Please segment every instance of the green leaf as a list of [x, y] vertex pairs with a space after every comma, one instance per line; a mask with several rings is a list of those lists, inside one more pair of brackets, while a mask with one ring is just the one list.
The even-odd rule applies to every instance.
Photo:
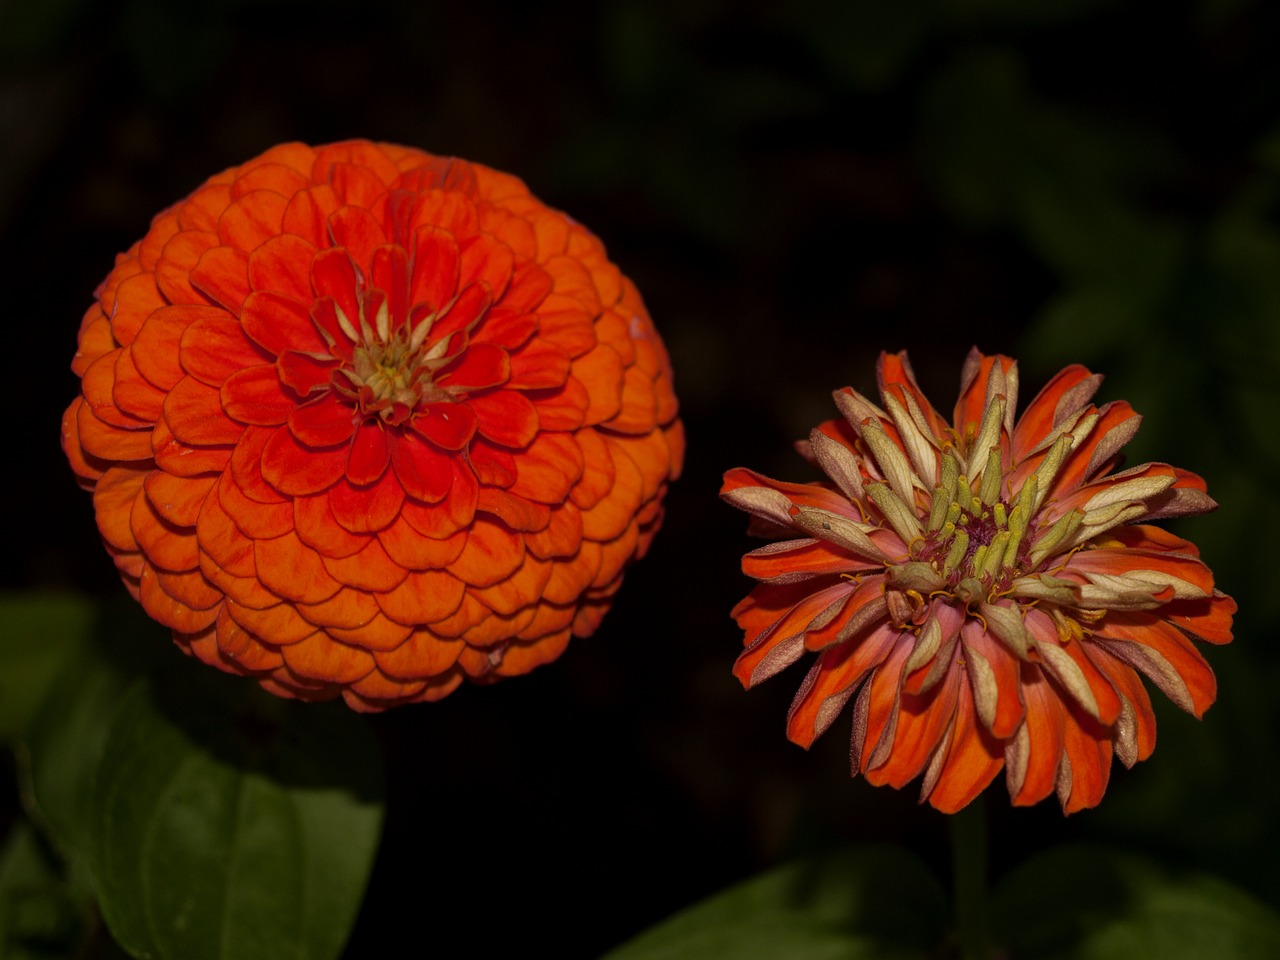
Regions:
[[32, 595], [0, 595], [0, 740], [11, 740], [22, 734], [63, 665], [78, 656], [93, 622], [95, 609], [86, 598], [72, 594], [58, 593], [41, 593]]
[[856, 960], [860, 958], [922, 958], [934, 956], [947, 931], [948, 906], [945, 896], [925, 866], [901, 849], [865, 845], [820, 858], [798, 861], [757, 876], [717, 894], [657, 925], [608, 955], [608, 960], [648, 960], [686, 958], [701, 960], [768, 957], [777, 960]]
[[24, 803], [31, 817], [70, 863], [73, 887], [90, 896], [92, 884], [88, 871], [89, 824], [93, 778], [117, 705], [135, 677], [145, 672], [151, 659], [163, 653], [178, 660], [165, 629], [149, 619], [128, 597], [108, 605], [92, 629], [92, 635], [53, 683], [17, 751]]
[[322, 960], [339, 954], [353, 924], [373, 862], [382, 821], [382, 774], [377, 745], [363, 719], [339, 706], [290, 703], [274, 698], [243, 680], [223, 677], [198, 664], [162, 680], [137, 682], [121, 702], [102, 754], [93, 798], [92, 859], [104, 917], [117, 941], [138, 958], [269, 960]]
[[1269, 960], [1280, 955], [1280, 917], [1243, 891], [1215, 878], [1197, 874], [1176, 875], [1143, 858], [1098, 847], [1078, 846], [1050, 851], [1025, 864], [1003, 879], [993, 897], [993, 925], [1009, 955], [1047, 960], [1129, 960], [1136, 957], [1158, 957], [1162, 960]]
[[11, 831], [0, 855], [0, 956], [10, 960], [49, 960], [70, 955], [83, 936], [86, 920], [59, 874], [56, 863], [42, 847], [35, 832], [27, 822], [19, 822]]

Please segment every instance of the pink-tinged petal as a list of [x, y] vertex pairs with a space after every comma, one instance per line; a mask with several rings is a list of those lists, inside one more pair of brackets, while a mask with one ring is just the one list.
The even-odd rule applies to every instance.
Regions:
[[536, 436], [539, 426], [538, 413], [534, 406], [523, 394], [510, 390], [499, 390], [488, 394], [470, 397], [467, 402], [476, 416], [478, 432], [492, 442], [508, 448], [517, 449], [527, 447]]
[[277, 372], [282, 383], [294, 391], [298, 396], [303, 397], [329, 388], [333, 372], [342, 365], [340, 360], [330, 357], [320, 357], [290, 350], [280, 354], [276, 362]]
[[222, 445], [237, 443], [244, 430], [244, 424], [232, 420], [223, 409], [218, 390], [206, 385], [191, 377], [184, 377], [169, 393], [164, 402], [164, 419], [178, 441], [192, 445]]
[[358, 327], [359, 317], [358, 283], [356, 269], [347, 250], [340, 248], [324, 249], [316, 255], [311, 264], [311, 281], [317, 300], [330, 298], [351, 324]]
[[289, 497], [318, 493], [329, 488], [344, 475], [347, 455], [346, 445], [317, 449], [301, 445], [287, 428], [279, 428], [264, 445], [261, 461], [262, 475], [275, 490]]
[[963, 808], [993, 781], [1005, 764], [999, 745], [977, 724], [970, 686], [962, 683], [958, 689], [959, 697], [949, 743], [945, 744], [946, 754], [937, 773], [932, 774], [936, 759], [932, 761], [922, 789], [931, 805], [945, 813], [953, 813]]
[[307, 240], [294, 234], [286, 233], [272, 238], [253, 251], [248, 260], [248, 279], [252, 290], [273, 293], [285, 299], [303, 303], [309, 303], [313, 295], [310, 283], [310, 262], [318, 251], [316, 246]]
[[445, 450], [455, 451], [463, 449], [475, 434], [477, 417], [467, 404], [450, 402], [428, 403], [418, 408], [407, 424], [412, 430]]
[[965, 720], [957, 714], [967, 689], [962, 669], [953, 656], [944, 678], [922, 694], [901, 694], [896, 714], [867, 763], [864, 773], [870, 783], [900, 789], [924, 771], [926, 765], [939, 749], [945, 750], [948, 733]]
[[1178, 600], [1165, 605], [1159, 611], [1168, 621], [1180, 630], [1204, 641], [1216, 644], [1225, 644], [1232, 640], [1232, 619], [1238, 607], [1232, 598], [1215, 591], [1213, 596], [1202, 600]]
[[1004, 643], [993, 636], [977, 622], [970, 620], [963, 626], [961, 634], [968, 680], [972, 684], [974, 700], [980, 720], [993, 736], [1002, 741], [1012, 737], [1024, 719], [1025, 711], [1021, 696], [1021, 664]]
[[804, 639], [806, 631], [830, 618], [849, 598], [851, 591], [847, 583], [837, 582], [822, 590], [809, 594], [801, 593], [787, 598], [793, 605], [779, 613], [762, 607], [741, 610], [739, 625], [749, 625], [758, 618], [752, 614], [763, 613], [772, 620], [754, 635], [748, 630], [749, 644], [734, 664], [734, 675], [748, 688], [762, 681], [792, 663], [805, 652]]
[[[869, 672], [880, 667], [899, 647], [899, 632], [885, 622], [855, 644], [838, 644], [823, 651], [801, 685], [787, 713], [787, 738], [807, 749], [834, 721]], [[744, 669], [735, 663], [735, 674], [740, 676]], [[745, 651], [739, 659], [739, 664], [751, 653]]]
[[742, 562], [743, 573], [757, 580], [779, 583], [790, 583], [825, 574], [853, 573], [869, 569], [868, 563], [827, 542], [813, 539], [797, 539], [768, 544], [745, 555]]
[[220, 392], [221, 403], [227, 415], [243, 423], [261, 426], [275, 426], [286, 422], [297, 407], [297, 401], [281, 384], [275, 366], [268, 364], [262, 364], [239, 371], [231, 376], [222, 384]]
[[488, 344], [472, 344], [455, 363], [441, 371], [436, 380], [444, 387], [469, 390], [477, 390], [497, 386], [506, 382], [510, 373], [510, 360], [504, 348]]
[[906, 406], [906, 398], [910, 398], [922, 415], [931, 435], [940, 438], [946, 436], [949, 426], [945, 419], [937, 412], [919, 387], [905, 351], [896, 354], [882, 353], [877, 364], [877, 380], [882, 395], [892, 395]]
[[1055, 427], [1073, 413], [1084, 407], [1097, 390], [1102, 378], [1092, 374], [1083, 366], [1076, 364], [1063, 369], [1051, 379], [1030, 403], [1018, 421], [1014, 431], [1013, 450], [1015, 460], [1020, 461], [1049, 435]]
[[1113, 549], [1104, 547], [1099, 549], [1082, 550], [1072, 554], [1064, 569], [1080, 572], [1092, 572], [1110, 575], [1127, 576], [1160, 584], [1173, 584], [1184, 599], [1192, 599], [1197, 591], [1207, 597], [1213, 590], [1213, 575], [1204, 563], [1193, 557], [1159, 553], [1152, 551], [1124, 548]]
[[439, 502], [449, 493], [453, 480], [451, 456], [441, 451], [411, 432], [403, 432], [391, 443], [391, 460], [395, 473], [406, 493], [417, 500], [428, 502]]
[[391, 452], [391, 441], [386, 428], [379, 420], [361, 422], [356, 428], [354, 441], [351, 446], [347, 463], [346, 475], [351, 484], [359, 486], [373, 484], [383, 477], [390, 462]]
[[1101, 727], [1091, 718], [1068, 708], [1063, 711], [1064, 766], [1060, 768], [1057, 787], [1064, 813], [1068, 814], [1096, 806], [1101, 800], [1109, 780], [1112, 755], [1112, 747], [1109, 731]]
[[262, 291], [249, 294], [240, 317], [244, 332], [257, 344], [274, 356], [279, 356], [288, 351], [325, 355], [329, 352], [325, 341], [312, 321], [311, 312], [304, 303], [271, 291]]
[[422, 226], [415, 231], [411, 271], [409, 302], [414, 305], [422, 304], [434, 311], [440, 311], [453, 297], [458, 286], [459, 266], [460, 257], [457, 243], [453, 235], [435, 226]]
[[999, 366], [1006, 375], [1014, 362], [1007, 356], [985, 356], [975, 349], [969, 353], [962, 375], [962, 390], [953, 412], [953, 425], [962, 436], [968, 424], [973, 424], [975, 428], [982, 423], [987, 391], [993, 368]]
[[180, 340], [178, 357], [182, 368], [186, 373], [211, 386], [219, 388], [227, 378], [240, 370], [270, 361], [270, 356], [246, 337], [240, 324], [229, 314], [219, 312], [218, 316], [210, 316], [194, 320], [183, 332]]
[[328, 491], [330, 506], [336, 520], [343, 528], [354, 533], [370, 533], [382, 530], [396, 519], [405, 503], [404, 490], [393, 471], [385, 470], [380, 478], [370, 485], [354, 486], [346, 479], [341, 480]]
[[219, 305], [237, 315], [250, 292], [248, 278], [248, 257], [245, 252], [231, 247], [223, 246], [214, 248], [203, 254], [191, 273], [192, 285]]
[[356, 431], [355, 415], [351, 407], [337, 400], [332, 393], [327, 393], [300, 406], [295, 406], [288, 415], [288, 424], [295, 437], [304, 444], [314, 447], [324, 447], [347, 443]]
[[1208, 663], [1185, 635], [1158, 615], [1163, 611], [1152, 613], [1110, 613], [1094, 627], [1096, 641], [1109, 652], [1144, 674], [1180, 707], [1198, 717], [1215, 701], [1217, 689], [1216, 679]]
[[328, 227], [334, 248], [345, 248], [354, 263], [366, 269], [371, 263], [374, 250], [388, 241], [381, 226], [370, 211], [359, 206], [343, 206], [329, 216]]
[[1110, 461], [1137, 429], [1141, 419], [1127, 402], [1109, 403], [1099, 410], [1100, 418], [1085, 440], [1077, 445], [1067, 457], [1048, 493], [1046, 498], [1064, 498], [1098, 475], [1099, 470]]

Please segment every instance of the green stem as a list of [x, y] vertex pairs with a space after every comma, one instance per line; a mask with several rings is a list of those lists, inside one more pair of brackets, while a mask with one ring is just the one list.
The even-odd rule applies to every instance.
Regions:
[[961, 956], [966, 960], [991, 960], [992, 950], [987, 905], [987, 846], [985, 809], [981, 795], [966, 807], [949, 818], [952, 855], [956, 922]]

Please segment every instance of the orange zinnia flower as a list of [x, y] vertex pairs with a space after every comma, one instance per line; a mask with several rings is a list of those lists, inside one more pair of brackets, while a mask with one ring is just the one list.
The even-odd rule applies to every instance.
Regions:
[[83, 387], [63, 419], [63, 446], [82, 485], [92, 490], [99, 530], [127, 586], [184, 650], [227, 671], [251, 675], [276, 694], [309, 698], [343, 697], [361, 711], [443, 697], [461, 682], [521, 674], [560, 655], [570, 638], [595, 631], [629, 562], [645, 552], [660, 523], [666, 486], [679, 472], [684, 443], [668, 358], [638, 294], [590, 232], [533, 198], [520, 180], [485, 167], [397, 146], [355, 141], [323, 147], [287, 144], [215, 177], [157, 218], [144, 238], [119, 258], [82, 322], [74, 365]]
[[833, 394], [844, 419], [815, 428], [802, 450], [831, 480], [811, 485], [776, 481], [741, 468], [727, 473], [721, 496], [754, 516], [755, 533], [792, 538], [747, 553], [742, 569], [761, 583], [732, 613], [747, 635], [734, 673], [749, 688], [813, 651], [818, 654], [787, 716], [789, 739], [807, 748], [854, 696], [851, 772], [897, 788], [923, 774], [922, 798], [946, 813], [963, 808], [1005, 768], [1013, 804], [1033, 805], [1055, 790], [1066, 813], [1097, 805], [1106, 789], [1113, 752], [1129, 767], [1155, 747], [1155, 717], [1139, 673], [1197, 718], [1216, 698], [1215, 677], [1189, 638], [1228, 643], [1235, 602], [1217, 590], [1194, 545], [1143, 521], [1202, 513], [1216, 507], [1199, 476], [1153, 462], [1116, 473], [1120, 451], [1141, 420], [1124, 401], [1096, 407], [1088, 402], [1102, 379], [1080, 366], [1066, 367], [1042, 390], [1015, 424], [1018, 372], [1011, 358], [969, 355], [951, 424], [932, 408], [914, 379], [905, 353], [881, 356], [877, 370], [883, 410], [848, 387]]

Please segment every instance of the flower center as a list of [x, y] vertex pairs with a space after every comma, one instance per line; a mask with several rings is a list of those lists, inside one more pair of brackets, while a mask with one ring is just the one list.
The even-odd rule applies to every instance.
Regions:
[[[354, 403], [358, 411], [366, 417], [376, 416], [393, 426], [404, 422], [421, 403], [454, 398], [447, 390], [434, 382], [433, 374], [456, 358], [447, 354], [452, 338], [445, 337], [427, 347], [426, 338], [435, 319], [434, 313], [411, 327], [407, 322], [393, 328], [385, 298], [380, 303], [361, 301], [358, 326], [338, 308], [337, 322], [354, 343], [351, 361], [333, 371], [330, 382], [337, 393]], [[374, 313], [372, 324], [368, 318], [369, 311]]]

